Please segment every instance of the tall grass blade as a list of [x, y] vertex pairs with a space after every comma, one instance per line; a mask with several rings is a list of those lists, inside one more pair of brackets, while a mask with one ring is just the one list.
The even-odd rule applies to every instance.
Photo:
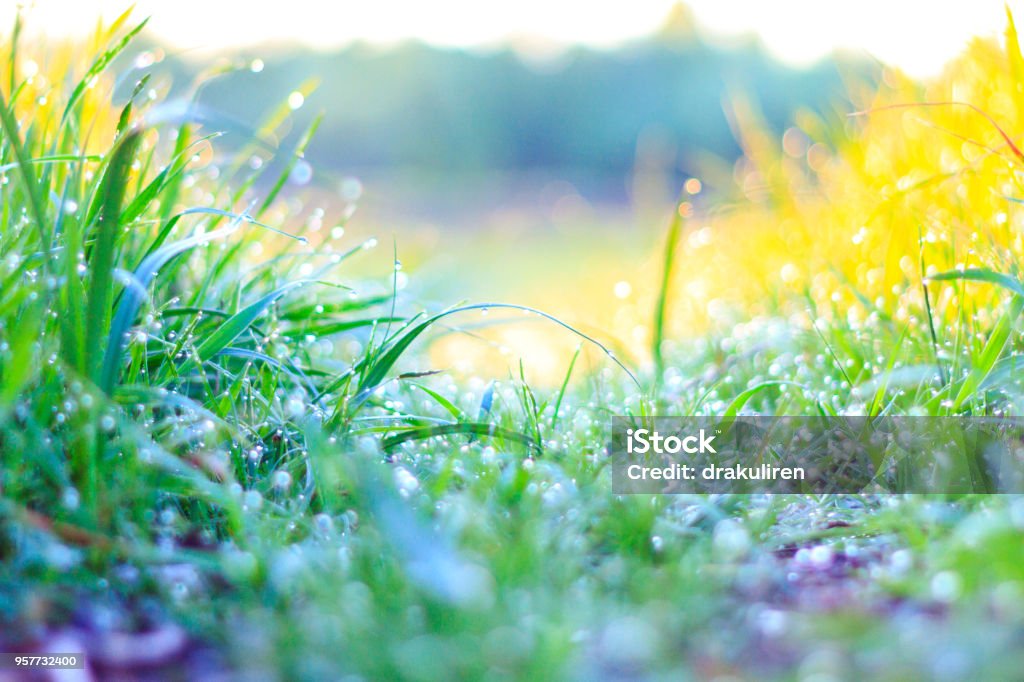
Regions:
[[8, 103], [0, 91], [0, 125], [14, 155], [16, 166], [21, 176], [31, 212], [40, 236], [40, 248], [45, 251], [50, 248], [52, 241], [52, 233], [49, 227], [49, 222], [46, 216], [44, 195], [33, 170], [31, 166], [32, 162], [24, 149], [13, 110], [8, 108]]
[[259, 218], [273, 203], [284, 186], [294, 169], [296, 164], [301, 160], [305, 150], [323, 119], [323, 115], [319, 113], [299, 140], [290, 159], [274, 184], [255, 215]]
[[123, 138], [114, 151], [100, 190], [101, 207], [96, 226], [96, 235], [90, 258], [91, 271], [87, 302], [85, 348], [87, 367], [83, 368], [94, 381], [101, 384], [101, 373], [103, 362], [104, 337], [108, 335], [113, 296], [114, 270], [118, 237], [121, 230], [121, 208], [132, 164], [142, 135], [137, 131], [132, 131]]
[[[148, 22], [147, 18], [134, 27], [113, 46], [97, 57], [84, 76], [72, 92], [68, 100], [61, 118], [60, 128], [63, 128], [72, 111], [91, 84], [106, 68], [125, 49]], [[131, 11], [131, 8], [119, 17], [118, 22], [123, 22]]]
[[576, 363], [582, 351], [582, 345], [577, 345], [576, 349], [569, 364], [566, 374], [561, 385], [554, 405], [551, 423], [551, 431], [555, 430], [559, 416], [562, 403], [565, 395]]
[[681, 205], [677, 204], [668, 231], [663, 252], [663, 266], [654, 313], [651, 354], [654, 365], [655, 376], [654, 380], [656, 385], [661, 381], [665, 367], [663, 352], [663, 345], [665, 337], [666, 314], [669, 301], [669, 289], [671, 285], [678, 246], [682, 234], [683, 220]]

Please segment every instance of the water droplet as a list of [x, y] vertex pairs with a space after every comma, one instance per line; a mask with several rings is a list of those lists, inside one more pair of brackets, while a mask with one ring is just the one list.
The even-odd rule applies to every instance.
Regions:
[[313, 170], [311, 165], [304, 160], [299, 159], [293, 167], [288, 180], [293, 184], [302, 186], [309, 183], [313, 176]]
[[363, 190], [363, 186], [360, 180], [354, 177], [347, 177], [341, 181], [339, 188], [339, 192], [342, 198], [349, 202], [355, 202], [361, 197]]
[[261, 494], [255, 490], [247, 490], [243, 496], [243, 508], [250, 510], [257, 510], [263, 505], [263, 499]]
[[932, 595], [936, 600], [949, 603], [956, 600], [961, 591], [961, 579], [957, 573], [950, 571], [944, 571], [935, 575], [930, 584]]
[[395, 471], [395, 482], [400, 491], [404, 496], [416, 490], [419, 486], [419, 480], [407, 470], [400, 467]]
[[292, 483], [292, 476], [288, 471], [282, 470], [278, 470], [273, 474], [272, 483], [275, 489], [283, 491], [289, 489]]
[[717, 523], [713, 532], [713, 548], [724, 560], [731, 561], [745, 556], [750, 547], [750, 536], [745, 527], [733, 519], [726, 519]]
[[69, 510], [76, 510], [80, 503], [80, 495], [76, 488], [72, 487], [68, 487], [63, 490], [61, 498], [62, 505]]
[[319, 532], [325, 535], [332, 533], [334, 529], [334, 522], [330, 515], [323, 513], [319, 513], [314, 516], [314, 525]]

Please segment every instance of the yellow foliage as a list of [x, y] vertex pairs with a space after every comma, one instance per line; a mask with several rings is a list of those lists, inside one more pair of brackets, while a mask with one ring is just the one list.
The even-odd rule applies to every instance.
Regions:
[[[52, 138], [63, 117], [69, 93], [88, 74], [91, 63], [83, 59], [83, 55], [102, 55], [114, 38], [124, 32], [130, 15], [126, 12], [109, 24], [99, 23], [85, 42], [60, 41], [51, 43], [41, 36], [21, 35], [16, 49], [12, 50], [9, 34], [0, 44], [0, 88], [6, 101], [13, 101], [16, 116], [23, 126], [31, 124], [27, 138]], [[61, 140], [66, 148], [52, 151], [57, 153], [98, 154], [109, 150], [118, 119], [118, 111], [110, 104], [110, 94], [113, 81], [109, 76], [102, 75], [87, 82], [73, 114], [68, 117], [72, 124]]]
[[[976, 40], [932, 82], [923, 85], [887, 68], [879, 90], [861, 103], [862, 113], [830, 122], [806, 115], [784, 140], [767, 139], [738, 105], [737, 118], [746, 157], [738, 166], [737, 180], [747, 199], [689, 228], [692, 237], [684, 239], [676, 285], [677, 331], [728, 324], [756, 315], [809, 311], [815, 315], [842, 315], [854, 323], [878, 309], [902, 321], [919, 312], [923, 304], [922, 265], [930, 273], [961, 267], [989, 267], [1006, 273], [1024, 254], [1024, 213], [1023, 158], [1017, 148], [1024, 122], [1023, 61], [1011, 20], [1004, 47], [991, 40]], [[932, 302], [936, 315], [948, 320], [962, 308], [984, 316], [998, 293], [986, 285], [971, 285], [965, 301], [957, 299], [957, 286], [934, 287]]]

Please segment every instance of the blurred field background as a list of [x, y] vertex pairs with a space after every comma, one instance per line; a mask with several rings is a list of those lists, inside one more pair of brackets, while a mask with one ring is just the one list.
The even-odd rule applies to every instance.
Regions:
[[[652, 23], [610, 44], [570, 43], [523, 34], [481, 45], [454, 46], [413, 37], [384, 42], [358, 38], [338, 46], [310, 45], [301, 35], [273, 36], [249, 45], [237, 28], [206, 46], [186, 32], [176, 47], [161, 39], [161, 26], [173, 28], [181, 12], [154, 6], [154, 22], [121, 60], [126, 75], [136, 67], [152, 71], [152, 97], [173, 101], [189, 96], [200, 81], [198, 102], [212, 125], [228, 131], [215, 148], [226, 159], [248, 142], [248, 134], [282, 101], [294, 109], [276, 144], [290, 150], [315, 117], [323, 115], [313, 141], [291, 178], [289, 213], [281, 224], [342, 247], [376, 238], [378, 247], [353, 264], [357, 273], [375, 276], [390, 270], [394, 247], [420, 302], [511, 301], [536, 306], [613, 341], [636, 361], [645, 361], [663, 235], [684, 185], [698, 240], [708, 206], [722, 206], [756, 190], [742, 159], [741, 125], [755, 125], [779, 140], [788, 129], [792, 153], [814, 160], [826, 153], [791, 126], [800, 111], [831, 121], [854, 109], [846, 94], [854, 87], [873, 88], [881, 73], [879, 64], [863, 52], [829, 55], [799, 65], [781, 61], [756, 34], [714, 35], [688, 5], [670, 3], [645, 13]], [[433, 348], [436, 363], [468, 372], [503, 367], [525, 356], [533, 381], [556, 382], [575, 347], [575, 340], [536, 324], [497, 325], [497, 315], [472, 333], [445, 337]], [[46, 41], [57, 42], [64, 17], [52, 16], [53, 4], [41, 3], [27, 15], [27, 26], [46, 26]], [[707, 329], [707, 316], [681, 299], [686, 314], [672, 315], [672, 336]], [[124, 74], [115, 88], [115, 101], [127, 98], [135, 81]], [[271, 150], [257, 150], [250, 164], [272, 163]], [[202, 160], [217, 174], [223, 159], [209, 155]], [[574, 21], [588, 23], [581, 7]]]
[[[647, 362], [665, 229], [676, 207], [686, 215], [686, 233], [672, 291], [667, 339], [678, 339], [730, 325], [765, 309], [763, 288], [814, 286], [814, 299], [825, 304], [835, 293], [859, 307], [865, 277], [891, 286], [907, 266], [902, 249], [892, 251], [889, 274], [857, 272], [858, 259], [836, 277], [807, 250], [831, 254], [837, 242], [860, 255], [875, 243], [848, 243], [869, 220], [885, 180], [878, 176], [849, 214], [826, 220], [837, 232], [816, 240], [807, 233], [815, 208], [801, 204], [845, 143], [839, 136], [867, 124], [846, 116], [877, 104], [920, 100], [921, 89], [895, 67], [885, 67], [856, 42], [894, 49], [850, 13], [849, 49], [826, 51], [836, 22], [803, 30], [800, 19], [818, 16], [804, 4], [786, 3], [766, 17], [736, 4], [731, 34], [714, 28], [723, 10], [698, 4], [644, 3], [629, 26], [608, 26], [616, 17], [561, 5], [546, 23], [527, 13], [518, 19], [542, 31], [573, 24], [587, 39], [577, 41], [492, 26], [462, 6], [444, 7], [468, 37], [441, 32], [435, 17], [395, 17], [387, 37], [345, 25], [346, 13], [321, 12], [324, 22], [339, 22], [337, 37], [318, 29], [290, 35], [287, 20], [273, 32], [270, 19], [240, 18], [211, 44], [177, 27], [178, 46], [162, 41], [159, 31], [175, 30], [183, 12], [154, 7], [155, 21], [123, 60], [151, 71], [153, 96], [175, 101], [203, 82], [197, 100], [210, 121], [228, 132], [216, 148], [229, 157], [280, 101], [295, 111], [275, 144], [292, 149], [314, 118], [323, 115], [312, 143], [292, 175], [289, 212], [282, 223], [342, 247], [375, 238], [378, 248], [354, 265], [361, 275], [388, 272], [396, 248], [403, 278], [416, 277], [416, 302], [511, 301], [536, 306], [613, 341], [631, 361]], [[500, 368], [524, 356], [533, 382], [556, 382], [576, 342], [539, 324], [501, 325], [497, 316], [434, 344], [434, 362], [463, 372]], [[963, 48], [949, 32], [959, 19], [962, 31], [997, 27], [1003, 16], [989, 7], [968, 19], [945, 10], [935, 17], [934, 34], [893, 55], [918, 71], [936, 75], [942, 60]], [[906, 121], [920, 111], [884, 116], [891, 133], [921, 141], [926, 129]], [[60, 34], [61, 21], [50, 3], [38, 3], [48, 34]], [[986, 125], [967, 111], [932, 112], [941, 119]], [[268, 149], [249, 159], [255, 167], [275, 157]], [[956, 76], [949, 69], [937, 90], [949, 91]], [[209, 174], [219, 173], [220, 158], [209, 157]], [[805, 43], [806, 54], [794, 53], [793, 38]], [[814, 267], [824, 267], [813, 283], [805, 279]], [[741, 28], [756, 19], [760, 34]], [[133, 82], [122, 77], [123, 98]]]

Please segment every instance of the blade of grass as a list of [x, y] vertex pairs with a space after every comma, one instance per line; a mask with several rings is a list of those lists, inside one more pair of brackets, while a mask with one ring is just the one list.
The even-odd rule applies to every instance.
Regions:
[[549, 314], [531, 307], [504, 303], [483, 303], [456, 307], [430, 317], [410, 329], [390, 343], [384, 352], [363, 370], [359, 383], [359, 396], [365, 396], [379, 385], [399, 358], [417, 338], [432, 325], [440, 320], [455, 314], [477, 310], [496, 309], [514, 309], [538, 315], [564, 328], [597, 347], [621, 369], [625, 372], [637, 387], [642, 388], [637, 378], [607, 346], [570, 325]]
[[28, 199], [31, 212], [40, 236], [40, 249], [46, 251], [51, 247], [52, 237], [45, 210], [44, 196], [31, 166], [32, 160], [26, 153], [21, 140], [13, 111], [9, 107], [1, 91], [0, 93], [0, 124], [14, 155], [17, 168], [25, 186], [25, 193]]
[[1019, 161], [1024, 162], [1024, 153], [1019, 149], [1006, 132], [991, 115], [979, 107], [969, 102], [953, 101], [940, 101], [936, 102], [923, 102], [888, 105], [847, 114], [851, 117], [864, 116], [883, 111], [920, 107], [954, 107], [959, 106], [969, 108], [983, 117], [993, 126]]
[[318, 114], [299, 140], [290, 159], [256, 213], [257, 218], [261, 217], [274, 201], [290, 176], [296, 164], [302, 157], [305, 150], [323, 119], [323, 114]]
[[470, 422], [418, 427], [406, 430], [383, 439], [382, 446], [385, 450], [390, 450], [406, 442], [448, 435], [465, 434], [482, 437], [498, 438], [519, 443], [534, 450], [539, 451], [539, 445], [527, 435], [506, 429], [501, 428], [489, 423]]
[[984, 345], [980, 354], [974, 361], [970, 372], [963, 382], [954, 399], [952, 409], [957, 412], [965, 402], [973, 397], [992, 371], [1008, 342], [1013, 329], [1014, 322], [1024, 309], [1024, 298], [1017, 296], [1012, 301], [1009, 309], [1000, 319], [990, 334]]
[[[300, 280], [285, 284], [251, 304], [226, 320], [212, 333], [199, 344], [196, 352], [199, 362], [204, 363], [225, 348], [249, 328], [253, 322], [269, 308], [276, 301], [292, 289], [312, 283], [306, 280]], [[194, 361], [191, 357], [183, 366], [181, 371], [185, 371]]]
[[969, 281], [989, 283], [999, 286], [1019, 296], [1024, 296], [1024, 283], [1012, 276], [983, 268], [969, 268], [969, 269], [949, 271], [928, 276], [927, 281]]
[[109, 323], [112, 305], [116, 247], [121, 227], [121, 207], [133, 160], [141, 138], [139, 131], [134, 131], [127, 134], [116, 147], [103, 181], [101, 207], [96, 226], [96, 236], [90, 259], [91, 271], [86, 314], [86, 343], [85, 348], [87, 367], [83, 368], [97, 384], [101, 384], [101, 372], [103, 364], [103, 339], [110, 331]]
[[430, 388], [422, 384], [414, 382], [410, 382], [411, 385], [415, 386], [429, 396], [438, 404], [451, 414], [457, 420], [461, 422], [465, 420], [465, 414], [447, 398]]
[[682, 199], [676, 205], [666, 238], [663, 254], [663, 264], [661, 278], [654, 313], [651, 353], [654, 364], [655, 375], [654, 380], [656, 385], [660, 383], [665, 369], [662, 346], [664, 342], [666, 313], [669, 301], [669, 290], [672, 280], [676, 255], [683, 228]]
[[577, 345], [560, 388], [554, 405], [551, 423], [551, 431], [554, 432], [558, 419], [562, 403], [575, 365], [582, 351], [582, 345]]
[[[69, 97], [60, 121], [60, 128], [63, 128], [75, 106], [94, 79], [100, 75], [106, 68], [131, 42], [146, 25], [150, 19], [146, 18], [121, 38], [117, 43], [97, 57], [84, 76], [79, 82]], [[128, 8], [115, 23], [120, 24], [125, 20], [132, 10]]]
[[[108, 393], [113, 390], [120, 365], [120, 358], [127, 340], [128, 331], [135, 319], [144, 298], [140, 292], [144, 292], [161, 268], [174, 258], [199, 245], [232, 233], [236, 230], [242, 220], [239, 215], [232, 223], [220, 230], [199, 235], [161, 246], [145, 257], [133, 273], [136, 286], [126, 288], [119, 302], [111, 324], [104, 356], [100, 385]], [[161, 242], [169, 227], [156, 238]], [[180, 214], [168, 224], [173, 226]]]

